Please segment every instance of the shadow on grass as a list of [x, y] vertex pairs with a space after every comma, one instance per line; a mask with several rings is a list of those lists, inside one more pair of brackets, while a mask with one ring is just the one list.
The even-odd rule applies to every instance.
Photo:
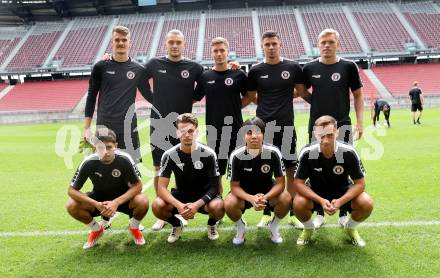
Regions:
[[128, 234], [109, 234], [100, 239], [99, 245], [90, 250], [83, 251], [80, 244], [66, 251], [60, 258], [59, 262], [66, 261], [75, 262], [74, 268], [81, 266], [82, 271], [97, 271], [118, 276], [135, 275], [147, 275], [151, 277], [162, 276], [194, 277], [231, 276], [239, 277], [260, 276], [266, 277], [295, 276], [309, 276], [313, 275], [324, 276], [383, 276], [384, 271], [372, 255], [373, 251], [368, 248], [359, 248], [352, 246], [340, 230], [336, 231], [324, 230], [317, 232], [312, 243], [308, 246], [300, 247], [296, 245], [296, 240], [299, 234], [298, 230], [282, 230], [284, 240], [282, 244], [276, 245], [271, 242], [268, 230], [252, 230], [247, 233], [245, 245], [239, 246], [233, 246], [231, 242], [234, 231], [221, 231], [219, 241], [209, 241], [205, 232], [191, 233], [183, 233], [183, 237], [176, 243], [170, 245], [166, 241], [168, 233], [149, 233], [145, 236], [147, 243], [143, 246], [135, 246]]

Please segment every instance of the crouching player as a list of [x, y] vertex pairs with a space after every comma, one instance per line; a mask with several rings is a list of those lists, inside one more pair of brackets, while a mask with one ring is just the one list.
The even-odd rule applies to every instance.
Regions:
[[[180, 214], [185, 220], [193, 219], [197, 212], [209, 215], [208, 224], [208, 238], [215, 241], [219, 236], [217, 229], [216, 222], [224, 216], [224, 205], [219, 192], [219, 175], [216, 154], [211, 148], [196, 142], [197, 134], [198, 120], [191, 113], [186, 113], [178, 116], [176, 121], [177, 133], [180, 143], [167, 151], [162, 156], [159, 174], [157, 197], [152, 205], [153, 213], [158, 219], [165, 220], [173, 226], [171, 233], [168, 238], [168, 243], [173, 243], [181, 237], [183, 226], [182, 222], [174, 214]], [[170, 191], [167, 190], [172, 172], [174, 173], [176, 184], [176, 188]]]
[[[322, 116], [315, 121], [314, 130], [317, 142], [303, 148], [299, 156], [297, 168], [295, 174], [295, 188], [297, 192], [293, 202], [295, 211], [298, 218], [305, 226], [297, 241], [297, 245], [305, 245], [309, 243], [314, 230], [314, 225], [311, 219], [312, 212], [322, 207], [327, 214], [333, 215], [340, 209], [344, 209], [350, 212], [350, 216], [339, 222], [355, 246], [365, 246], [365, 242], [360, 236], [356, 228], [359, 224], [369, 217], [373, 209], [373, 200], [365, 191], [365, 171], [358, 155], [354, 148], [347, 144], [336, 141], [338, 133], [336, 120], [330, 116]], [[310, 187], [305, 184], [308, 178], [310, 182]]]
[[237, 233], [233, 239], [233, 244], [238, 245], [243, 244], [245, 240], [245, 228], [246, 224], [242, 218], [242, 215], [246, 209], [253, 208], [257, 211], [262, 211], [267, 207], [276, 214], [273, 219], [269, 224], [269, 228], [272, 242], [276, 244], [282, 243], [283, 240], [279, 232], [279, 222], [286, 215], [290, 208], [291, 202], [291, 197], [285, 190], [285, 170], [281, 153], [277, 148], [271, 145], [263, 144], [265, 128], [265, 123], [260, 119], [256, 117], [245, 122], [243, 126], [245, 129], [245, 138], [246, 145], [235, 150], [231, 155], [229, 165], [229, 177], [231, 185], [231, 191], [227, 196], [225, 200], [225, 206], [226, 212], [229, 218], [236, 223], [236, 229]]
[[[88, 249], [94, 246], [98, 239], [104, 234], [104, 228], [95, 221], [93, 217], [100, 215], [106, 217], [112, 217], [118, 211], [127, 214], [130, 218], [129, 230], [134, 240], [135, 244], [142, 245], [146, 243], [139, 228], [140, 221], [144, 218], [148, 210], [148, 199], [141, 193], [142, 185], [139, 171], [130, 155], [117, 149], [117, 139], [115, 134], [112, 130], [105, 128], [97, 129], [96, 136], [96, 152], [83, 160], [77, 170], [68, 189], [69, 200], [66, 206], [68, 213], [74, 218], [90, 227], [90, 233], [88, 241], [84, 244], [83, 248]], [[82, 193], [80, 190], [89, 177], [93, 185], [92, 191], [87, 193]]]

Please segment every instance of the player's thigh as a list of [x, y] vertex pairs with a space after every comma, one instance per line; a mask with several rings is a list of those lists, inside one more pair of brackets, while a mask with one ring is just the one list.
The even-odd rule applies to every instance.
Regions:
[[227, 195], [224, 202], [224, 205], [226, 209], [233, 208], [237, 208], [241, 210], [245, 209], [245, 201], [239, 198], [230, 192]]

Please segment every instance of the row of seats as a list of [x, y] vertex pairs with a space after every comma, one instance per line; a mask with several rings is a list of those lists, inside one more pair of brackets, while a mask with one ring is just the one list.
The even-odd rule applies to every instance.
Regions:
[[[341, 32], [341, 53], [358, 53], [362, 51], [355, 35], [342, 9], [342, 4], [327, 4], [321, 5], [294, 6], [261, 8], [256, 10], [259, 22], [260, 32], [273, 28], [281, 33], [284, 42], [283, 57], [296, 58], [304, 54], [304, 46], [297, 23], [295, 12], [301, 15], [312, 47], [316, 47], [317, 36], [322, 29], [332, 27]], [[378, 52], [405, 51], [405, 43], [413, 40], [387, 2], [347, 3], [352, 12], [370, 48]], [[214, 10], [206, 13], [206, 26], [204, 36], [204, 47], [202, 55], [204, 59], [210, 59], [210, 40], [216, 36], [225, 36], [230, 42], [231, 48], [239, 58], [252, 58], [256, 56], [254, 41], [254, 34], [251, 10], [247, 9], [235, 10]], [[93, 64], [113, 17], [102, 17], [76, 18], [71, 28], [54, 57], [62, 67], [79, 67]], [[40, 68], [69, 22], [68, 20], [55, 23], [41, 23], [34, 30], [9, 64], [7, 69], [13, 71]], [[431, 2], [396, 5], [428, 47], [440, 49], [440, 12], [440, 6]], [[187, 42], [185, 56], [192, 59], [196, 57], [201, 12], [196, 11], [169, 13], [165, 14], [165, 19], [156, 55], [165, 55], [164, 37], [167, 31], [173, 29], [179, 29], [184, 32]], [[126, 25], [132, 29], [133, 37], [132, 57], [138, 55], [147, 56], [151, 51], [151, 46], [159, 15], [133, 15], [121, 16], [118, 23]], [[14, 33], [10, 29], [0, 30], [0, 62], [2, 64], [27, 31], [21, 27]], [[110, 43], [106, 49], [110, 50]]]

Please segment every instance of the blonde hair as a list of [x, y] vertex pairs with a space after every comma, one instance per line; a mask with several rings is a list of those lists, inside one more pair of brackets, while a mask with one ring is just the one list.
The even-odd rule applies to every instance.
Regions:
[[184, 40], [184, 36], [182, 32], [183, 31], [181, 31], [177, 29], [173, 29], [171, 30], [166, 34], [165, 39], [167, 40], [170, 35], [174, 35], [181, 36]]
[[130, 37], [130, 31], [127, 27], [123, 26], [119, 25], [121, 26], [114, 26], [112, 30], [112, 34], [114, 33], [118, 33], [123, 35], [126, 36]]
[[340, 41], [339, 40], [340, 36], [339, 32], [333, 29], [329, 28], [322, 30], [318, 37], [318, 42], [322, 37], [330, 35], [335, 35], [336, 40]]
[[224, 44], [229, 50], [229, 44], [228, 40], [222, 37], [217, 37], [213, 39], [212, 39], [211, 43], [211, 47], [218, 44]]

